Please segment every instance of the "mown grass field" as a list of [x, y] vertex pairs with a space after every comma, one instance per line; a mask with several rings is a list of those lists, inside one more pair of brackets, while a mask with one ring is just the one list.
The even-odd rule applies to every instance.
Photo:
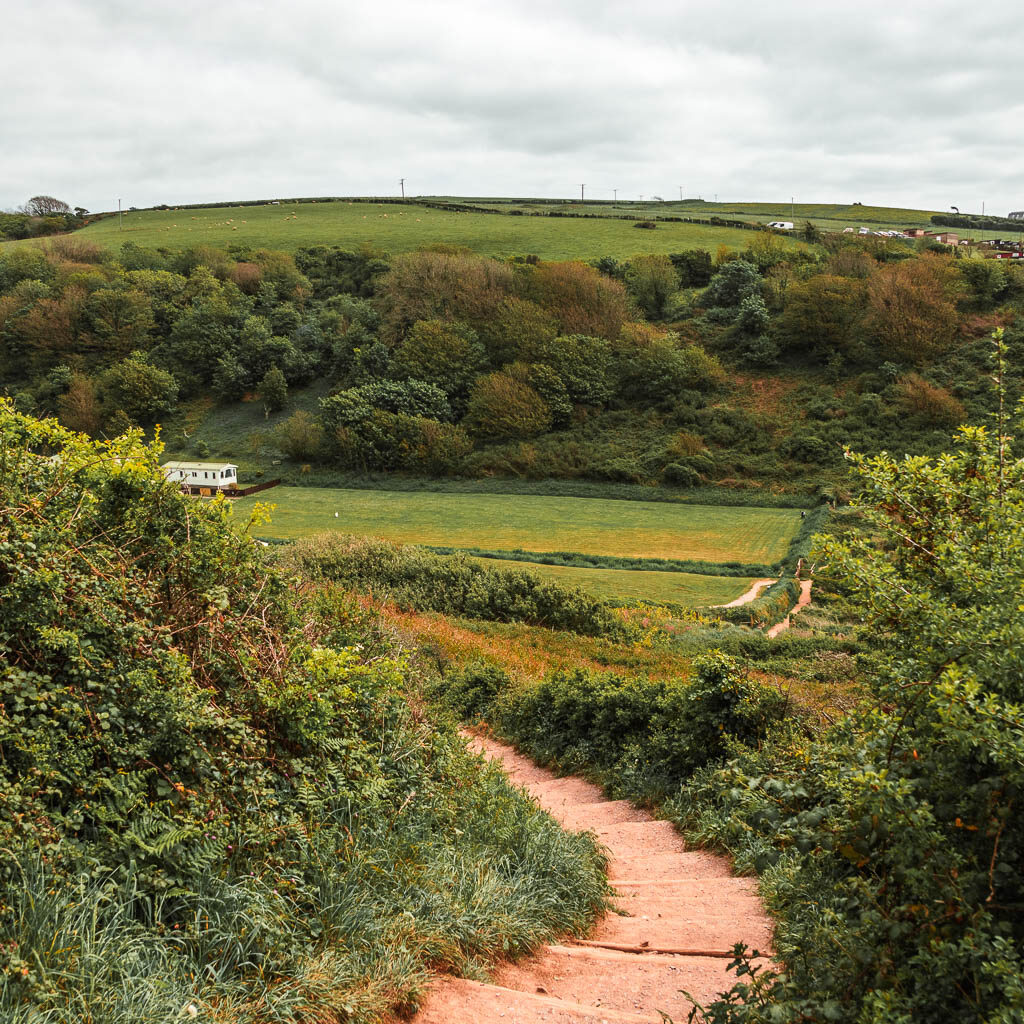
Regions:
[[463, 494], [282, 486], [236, 502], [241, 515], [258, 499], [276, 505], [270, 524], [257, 531], [263, 535], [291, 539], [329, 530], [378, 537], [397, 542], [504, 551], [556, 552], [561, 551], [629, 557], [770, 564], [782, 558], [801, 521], [799, 510], [686, 505], [652, 502], [528, 495]]
[[139, 211], [125, 215], [122, 231], [115, 216], [93, 223], [75, 235], [115, 251], [127, 240], [145, 247], [166, 247], [173, 250], [200, 244], [221, 247], [237, 243], [289, 251], [316, 244], [337, 245], [353, 250], [364, 246], [390, 253], [405, 252], [440, 243], [460, 245], [484, 255], [503, 257], [531, 253], [548, 260], [595, 259], [606, 255], [622, 259], [641, 252], [667, 253], [693, 248], [717, 249], [720, 244], [740, 250], [751, 240], [751, 233], [742, 229], [663, 222], [654, 230], [638, 230], [625, 220], [502, 216], [483, 213], [451, 212], [424, 207], [339, 201], [329, 203]]
[[748, 578], [713, 576], [679, 572], [649, 571], [591, 568], [542, 564], [500, 559], [482, 558], [475, 560], [486, 567], [495, 568], [528, 570], [564, 586], [577, 586], [596, 597], [606, 600], [642, 600], [657, 603], [672, 603], [690, 607], [727, 603], [747, 591], [754, 580]]

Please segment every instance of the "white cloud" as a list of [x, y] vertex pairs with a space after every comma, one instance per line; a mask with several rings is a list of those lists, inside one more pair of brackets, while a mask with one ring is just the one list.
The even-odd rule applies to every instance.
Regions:
[[725, 198], [879, 202], [924, 207], [1003, 210], [1024, 206], [1016, 160], [1024, 81], [1022, 21], [1004, 0], [979, 0], [968, 9], [949, 0], [858, 3], [642, 0], [633, 6], [593, 0], [518, 0], [514, 5], [448, 0], [434, 3], [302, 0], [291, 3], [95, 0], [45, 0], [5, 14], [8, 42], [0, 75], [0, 206], [13, 206], [42, 191], [94, 209], [111, 209], [119, 196], [129, 205], [282, 195], [394, 193], [402, 175], [412, 193], [573, 195], [581, 180], [593, 196], [688, 193]]

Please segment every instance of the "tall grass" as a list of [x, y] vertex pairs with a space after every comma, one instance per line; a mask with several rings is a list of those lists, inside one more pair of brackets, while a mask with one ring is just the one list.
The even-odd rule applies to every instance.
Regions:
[[[311, 853], [296, 865], [293, 886], [256, 877], [202, 876], [188, 895], [151, 899], [140, 892], [131, 877], [60, 877], [35, 853], [6, 859], [2, 867], [17, 878], [0, 921], [0, 1020], [8, 1024], [155, 1024], [192, 1019], [192, 1007], [202, 1019], [222, 1022], [385, 1021], [394, 1008], [414, 1007], [435, 970], [478, 974], [489, 961], [521, 954], [558, 933], [584, 931], [605, 903], [604, 858], [588, 836], [566, 832], [507, 783], [500, 771], [458, 751], [460, 741], [450, 739], [451, 769], [463, 772], [461, 796], [432, 794], [373, 812], [342, 806], [333, 822], [320, 822]], [[308, 947], [294, 942], [302, 933], [310, 937]]]

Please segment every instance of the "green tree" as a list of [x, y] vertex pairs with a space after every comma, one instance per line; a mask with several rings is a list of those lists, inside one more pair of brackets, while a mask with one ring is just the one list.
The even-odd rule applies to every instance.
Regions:
[[145, 347], [150, 332], [154, 325], [154, 319], [148, 296], [136, 289], [114, 288], [101, 288], [92, 292], [86, 303], [86, 312], [93, 331], [103, 344], [105, 354], [116, 356], [125, 355], [132, 350]]
[[464, 408], [472, 382], [486, 363], [486, 353], [477, 340], [476, 332], [464, 324], [438, 319], [417, 321], [394, 351], [390, 370], [395, 377], [423, 381], [435, 385], [447, 394], [455, 409], [460, 410]]
[[264, 375], [258, 386], [258, 394], [264, 405], [265, 416], [269, 416], [270, 412], [283, 409], [287, 401], [287, 384], [284, 374], [275, 364]]
[[504, 372], [496, 372], [480, 378], [474, 385], [465, 422], [480, 436], [500, 438], [528, 438], [544, 432], [551, 426], [551, 410], [538, 393], [527, 384]]
[[856, 326], [863, 312], [865, 288], [862, 280], [831, 274], [818, 274], [803, 281], [797, 280], [791, 281], [785, 291], [784, 308], [776, 322], [777, 335], [786, 349], [797, 351], [810, 351], [824, 354], [833, 351], [848, 353], [854, 344]]
[[307, 410], [297, 410], [273, 430], [273, 441], [291, 460], [303, 462], [316, 458], [320, 452], [324, 436], [324, 429]]
[[578, 405], [601, 406], [608, 402], [614, 392], [614, 387], [611, 369], [612, 356], [610, 343], [603, 338], [575, 334], [557, 337], [545, 346], [538, 361], [551, 366], [559, 376], [571, 401]]
[[166, 371], [150, 364], [142, 353], [134, 353], [129, 357], [116, 364], [103, 374], [101, 381], [101, 389], [103, 404], [109, 415], [120, 409], [135, 423], [150, 424], [173, 407], [178, 397], [179, 387], [174, 377]]
[[625, 272], [625, 282], [630, 295], [645, 316], [651, 320], [658, 320], [663, 318], [672, 295], [678, 290], [678, 276], [669, 256], [661, 254], [641, 254], [633, 257], [628, 261]]
[[706, 307], [737, 307], [748, 296], [760, 294], [762, 286], [762, 278], [755, 265], [744, 259], [734, 259], [722, 265], [711, 281], [708, 287], [701, 295], [701, 303]]
[[558, 323], [554, 316], [530, 300], [513, 296], [502, 301], [499, 305], [493, 320], [481, 328], [481, 336], [486, 347], [491, 367], [498, 368], [517, 361], [535, 362], [558, 334]]

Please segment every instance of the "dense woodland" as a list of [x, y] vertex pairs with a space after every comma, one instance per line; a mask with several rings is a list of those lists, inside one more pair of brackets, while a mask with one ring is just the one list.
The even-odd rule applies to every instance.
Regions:
[[503, 262], [442, 246], [394, 257], [315, 246], [292, 255], [268, 250], [154, 252], [126, 243], [115, 258], [72, 235], [0, 253], [0, 381], [18, 408], [99, 437], [161, 422], [170, 449], [185, 454], [194, 444], [177, 424], [188, 405], [210, 397], [223, 405], [254, 400], [275, 415], [312, 384], [329, 390], [317, 409], [298, 408], [252, 442], [295, 462], [358, 472], [385, 471], [438, 475], [579, 478], [685, 487], [712, 484], [813, 489], [842, 479], [844, 444], [863, 450], [937, 451], [953, 426], [989, 411], [985, 342], [993, 326], [1006, 326], [1010, 388], [1017, 386], [1024, 333], [1015, 323], [1024, 294], [1024, 271], [1017, 266], [889, 239], [820, 235], [808, 227], [812, 242], [794, 251], [769, 232], [755, 234], [744, 253], [693, 251], [619, 261], [545, 263], [528, 256]]

